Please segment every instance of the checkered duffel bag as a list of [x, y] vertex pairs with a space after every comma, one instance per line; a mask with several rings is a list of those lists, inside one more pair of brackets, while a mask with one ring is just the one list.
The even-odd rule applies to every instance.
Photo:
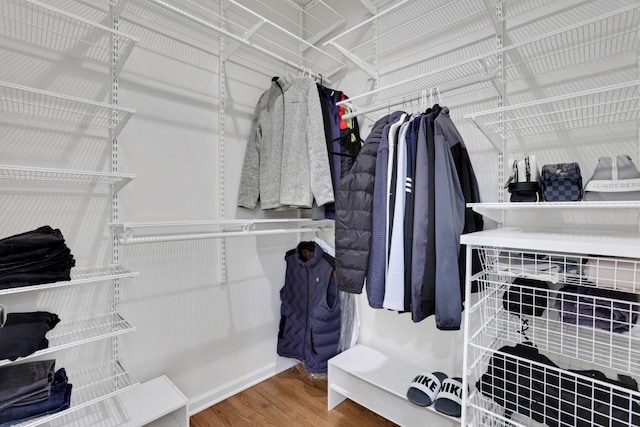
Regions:
[[554, 202], [567, 201], [580, 201], [583, 197], [583, 189], [581, 172], [578, 163], [574, 162], [573, 163], [551, 164], [542, 166], [541, 184], [544, 201]]

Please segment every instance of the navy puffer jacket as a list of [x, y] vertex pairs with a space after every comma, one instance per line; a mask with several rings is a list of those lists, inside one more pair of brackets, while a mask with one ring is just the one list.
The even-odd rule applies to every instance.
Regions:
[[376, 160], [378, 148], [384, 126], [389, 123], [390, 116], [388, 115], [377, 121], [374, 125], [349, 173], [341, 179], [335, 198], [336, 213], [335, 236], [336, 258], [336, 268], [338, 283], [338, 287], [341, 291], [361, 294], [368, 266], [372, 227], [372, 210]]

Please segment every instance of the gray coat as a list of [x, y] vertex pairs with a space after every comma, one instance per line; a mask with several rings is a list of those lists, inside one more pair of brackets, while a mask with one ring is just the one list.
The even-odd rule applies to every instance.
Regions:
[[289, 76], [279, 77], [259, 99], [251, 126], [244, 162], [238, 199], [239, 207], [254, 208], [259, 198], [262, 209], [272, 209], [285, 207], [311, 207], [314, 199], [319, 207], [334, 200], [321, 107], [315, 82], [309, 78], [296, 78]]

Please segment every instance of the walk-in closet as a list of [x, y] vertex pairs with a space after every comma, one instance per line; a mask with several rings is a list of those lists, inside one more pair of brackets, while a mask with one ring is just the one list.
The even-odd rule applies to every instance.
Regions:
[[640, 1], [629, 0], [0, 0], [0, 426], [336, 426], [530, 427], [640, 426], [640, 85]]

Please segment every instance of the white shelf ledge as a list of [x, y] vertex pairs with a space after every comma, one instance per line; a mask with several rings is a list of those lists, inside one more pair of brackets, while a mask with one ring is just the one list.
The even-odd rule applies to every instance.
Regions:
[[112, 337], [135, 331], [135, 327], [131, 325], [117, 313], [114, 313], [95, 317], [66, 322], [62, 321], [52, 330], [46, 335], [49, 342], [49, 347], [45, 349], [38, 351], [28, 356], [20, 358], [15, 361], [6, 360], [0, 360], [0, 366], [21, 362], [25, 360], [55, 352], [61, 350]]
[[165, 242], [235, 237], [242, 237], [325, 231], [333, 228], [334, 221], [330, 220], [294, 219], [248, 219], [246, 220], [223, 220], [201, 221], [167, 222], [133, 223], [115, 223], [111, 224], [118, 236], [120, 243], [124, 245], [129, 244]]
[[52, 169], [28, 167], [20, 167], [0, 165], [0, 179], [21, 180], [32, 180], [52, 182], [66, 182], [88, 184], [96, 183], [114, 185], [114, 190], [116, 193], [137, 176], [134, 174], [128, 174], [80, 171], [59, 169]]
[[601, 232], [593, 230], [561, 230], [509, 227], [495, 229], [461, 235], [461, 244], [476, 246], [482, 246], [531, 251], [548, 252], [550, 249], [557, 253], [596, 255], [630, 258], [640, 258], [640, 233], [629, 233]]
[[122, 278], [129, 278], [138, 276], [140, 272], [131, 272], [118, 265], [108, 265], [104, 266], [80, 267], [71, 269], [71, 280], [37, 285], [0, 289], [0, 296], [5, 295], [19, 293], [45, 290], [79, 285], [83, 284]]
[[108, 68], [115, 52], [113, 48], [113, 39], [117, 40], [118, 48], [115, 60], [117, 75], [134, 47], [139, 40], [134, 37], [51, 6], [36, 0], [3, 0], [0, 4], [0, 16], [4, 22], [0, 29], [0, 35], [39, 46], [59, 52], [99, 62]]
[[545, 99], [469, 114], [464, 117], [470, 121], [499, 149], [502, 140], [513, 138], [523, 138], [531, 136], [596, 126], [600, 126], [631, 121], [636, 121], [640, 119], [640, 80], [632, 81]]
[[83, 127], [89, 126], [109, 129], [113, 130], [115, 136], [117, 137], [130, 118], [135, 113], [134, 109], [123, 107], [116, 105], [78, 98], [56, 93], [0, 81], [0, 112], [22, 115], [55, 121], [56, 123], [63, 122]]
[[436, 415], [446, 419], [453, 423], [460, 423], [460, 419], [448, 416], [437, 411], [432, 407], [423, 408], [415, 405], [407, 399], [406, 395], [409, 385], [416, 376], [427, 369], [385, 355], [376, 350], [363, 345], [357, 345], [328, 360], [328, 377], [329, 411], [347, 398], [400, 425], [407, 426], [416, 426], [427, 425], [430, 418], [427, 414]]
[[475, 211], [495, 221], [501, 222], [502, 218], [502, 213], [506, 211], [533, 210], [572, 210], [576, 209], [583, 210], [614, 209], [636, 209], [640, 210], [640, 201], [612, 201], [608, 202], [592, 201], [580, 201], [576, 202], [527, 202], [505, 203], [469, 203], [466, 205]]
[[[40, 425], [54, 421], [59, 418], [64, 417], [69, 420], [73, 419], [73, 413], [84, 408], [89, 407], [138, 386], [138, 380], [129, 372], [125, 370], [119, 361], [114, 361], [88, 369], [84, 371], [74, 372], [67, 370], [67, 374], [69, 381], [73, 386], [71, 400], [71, 407], [64, 411], [16, 425], [20, 427], [30, 427]], [[62, 366], [56, 366], [57, 370]], [[65, 425], [73, 425], [71, 422]]]

